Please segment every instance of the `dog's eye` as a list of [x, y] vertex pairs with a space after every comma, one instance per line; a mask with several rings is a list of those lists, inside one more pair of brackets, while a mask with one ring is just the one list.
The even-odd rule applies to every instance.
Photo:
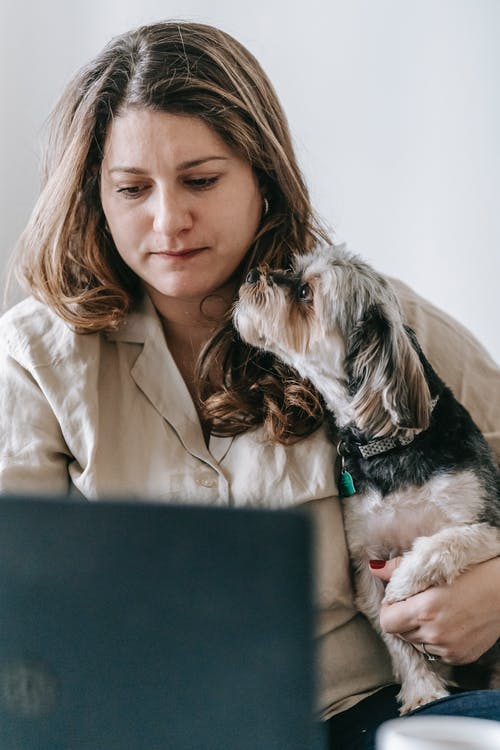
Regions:
[[301, 300], [308, 301], [312, 300], [312, 289], [308, 283], [303, 283], [298, 289], [298, 298]]

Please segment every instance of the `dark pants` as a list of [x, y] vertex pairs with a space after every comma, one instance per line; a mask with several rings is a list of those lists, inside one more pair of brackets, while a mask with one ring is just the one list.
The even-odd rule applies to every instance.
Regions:
[[[390, 686], [369, 697], [350, 709], [330, 719], [326, 724], [328, 750], [374, 750], [375, 734], [377, 728], [382, 722], [399, 717], [396, 695], [400, 689], [396, 686]], [[428, 704], [406, 715], [453, 715], [500, 720], [500, 690], [477, 690], [458, 693]]]

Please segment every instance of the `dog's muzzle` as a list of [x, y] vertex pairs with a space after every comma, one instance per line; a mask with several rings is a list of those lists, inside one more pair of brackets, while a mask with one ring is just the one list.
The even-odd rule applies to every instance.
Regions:
[[254, 285], [259, 282], [264, 282], [269, 286], [275, 284], [279, 286], [292, 286], [294, 280], [290, 275], [285, 272], [275, 270], [271, 272], [267, 267], [253, 267], [248, 273], [245, 280], [247, 284]]
[[246, 283], [251, 284], [255, 284], [260, 279], [261, 273], [258, 268], [255, 267], [250, 270], [245, 279]]

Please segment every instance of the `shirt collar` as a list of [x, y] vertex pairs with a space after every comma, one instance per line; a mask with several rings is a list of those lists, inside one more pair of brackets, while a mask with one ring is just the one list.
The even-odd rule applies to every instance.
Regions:
[[158, 314], [148, 294], [145, 292], [142, 298], [133, 311], [128, 314], [118, 330], [106, 333], [106, 338], [110, 341], [117, 341], [133, 343], [144, 343], [150, 335], [163, 335]]

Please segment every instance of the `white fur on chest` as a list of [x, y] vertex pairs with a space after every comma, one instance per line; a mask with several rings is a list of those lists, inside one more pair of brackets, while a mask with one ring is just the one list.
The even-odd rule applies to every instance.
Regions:
[[409, 486], [384, 496], [376, 490], [342, 499], [346, 532], [351, 555], [358, 561], [366, 562], [370, 559], [387, 559], [408, 551], [416, 537], [432, 535], [444, 527], [477, 522], [483, 502], [477, 478], [470, 470], [453, 473], [442, 473], [431, 479], [421, 487]]

